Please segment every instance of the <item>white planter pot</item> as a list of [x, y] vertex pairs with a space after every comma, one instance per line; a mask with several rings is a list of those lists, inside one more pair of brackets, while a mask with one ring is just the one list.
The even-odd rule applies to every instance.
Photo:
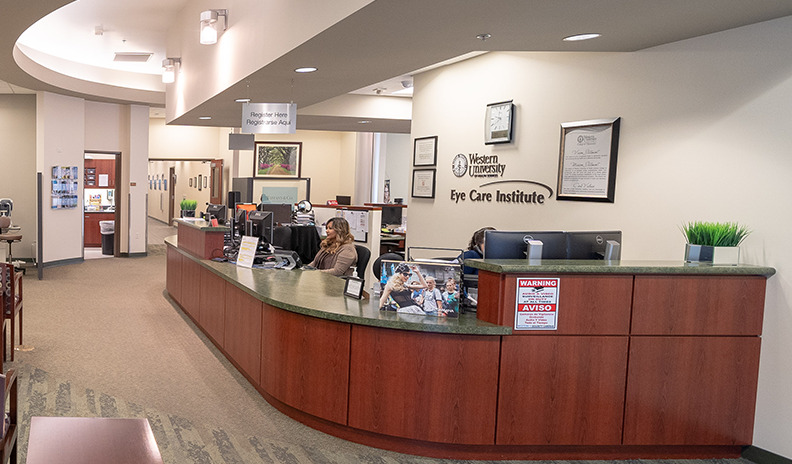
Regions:
[[737, 265], [739, 262], [739, 257], [740, 251], [739, 247], [716, 247], [701, 245], [696, 245], [686, 244], [685, 257], [685, 262], [701, 262], [725, 265]]

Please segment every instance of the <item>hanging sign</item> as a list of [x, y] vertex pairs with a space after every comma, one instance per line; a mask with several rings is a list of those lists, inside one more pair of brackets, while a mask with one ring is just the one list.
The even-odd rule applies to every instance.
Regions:
[[514, 330], [557, 330], [558, 295], [560, 278], [529, 277], [531, 278], [517, 278], [517, 288]]
[[278, 134], [295, 133], [296, 129], [297, 105], [293, 103], [244, 103], [242, 107], [242, 132], [248, 134], [257, 133]]

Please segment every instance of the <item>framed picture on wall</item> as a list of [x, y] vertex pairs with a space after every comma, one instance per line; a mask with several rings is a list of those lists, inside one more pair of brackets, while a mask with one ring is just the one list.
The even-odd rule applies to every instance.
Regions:
[[620, 118], [613, 118], [564, 123], [561, 124], [560, 152], [557, 191], [557, 200], [614, 202]]
[[189, 187], [192, 187], [193, 185], [193, 179], [191, 176], [189, 179]]
[[197, 180], [196, 184], [199, 191], [203, 190], [202, 189], [202, 178], [203, 178], [202, 174], [200, 174], [197, 176]]
[[302, 142], [256, 142], [254, 153], [254, 177], [261, 178], [299, 178], [301, 174], [301, 160]]
[[432, 136], [430, 137], [416, 138], [414, 141], [414, 149], [413, 166], [436, 166], [437, 160], [437, 148], [438, 136]]
[[411, 196], [414, 198], [435, 198], [435, 177], [436, 169], [413, 169], [412, 188], [412, 192]]

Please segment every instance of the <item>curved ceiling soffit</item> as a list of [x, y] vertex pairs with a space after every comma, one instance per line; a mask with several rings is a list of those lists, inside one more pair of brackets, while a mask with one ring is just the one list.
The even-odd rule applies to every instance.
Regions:
[[112, 101], [130, 103], [138, 103], [150, 105], [165, 106], [165, 92], [157, 90], [148, 90], [107, 84], [79, 78], [71, 76], [55, 71], [40, 64], [22, 51], [16, 44], [13, 51], [14, 61], [20, 69], [32, 78], [56, 88], [72, 92], [85, 98], [91, 100]]
[[0, 10], [4, 11], [4, 16], [12, 21], [3, 21], [4, 30], [0, 35], [0, 79], [21, 87], [36, 91], [47, 91], [94, 101], [141, 104], [161, 106], [165, 105], [165, 91], [137, 89], [106, 84], [73, 77], [51, 70], [32, 59], [17, 46], [17, 40], [29, 27], [43, 17], [72, 2], [72, 0], [40, 0], [36, 2], [24, 2], [24, 7], [19, 6], [18, 0], [0, 0]]

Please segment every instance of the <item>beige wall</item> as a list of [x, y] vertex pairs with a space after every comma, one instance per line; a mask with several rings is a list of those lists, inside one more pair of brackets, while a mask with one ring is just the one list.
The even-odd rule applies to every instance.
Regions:
[[[12, 245], [12, 251], [15, 258], [29, 258], [33, 256], [32, 244], [36, 239], [37, 230], [36, 225], [37, 220], [36, 195], [36, 95], [0, 95], [0, 168], [0, 198], [11, 198], [14, 202], [14, 209], [11, 215], [13, 223], [20, 226], [23, 240]], [[43, 177], [43, 189], [49, 188], [48, 177]], [[6, 252], [8, 244], [2, 243], [0, 247]]]
[[[412, 137], [439, 135], [436, 199], [410, 199], [408, 245], [464, 247], [475, 229], [489, 224], [500, 229], [619, 229], [623, 231], [623, 259], [680, 260], [685, 241], [678, 227], [689, 220], [738, 221], [754, 230], [742, 247], [742, 262], [776, 267], [779, 273], [768, 281], [754, 445], [792, 458], [792, 396], [787, 393], [792, 382], [792, 303], [792, 284], [785, 272], [792, 271], [792, 249], [789, 245], [792, 203], [788, 188], [792, 164], [789, 149], [792, 144], [790, 101], [792, 94], [792, 17], [631, 53], [493, 53], [416, 76]], [[561, 123], [618, 116], [622, 118], [615, 200], [613, 204], [549, 200], [545, 205], [451, 202], [450, 189], [468, 192], [487, 180], [453, 176], [450, 169], [452, 158], [459, 153], [496, 154], [507, 167], [504, 178], [534, 180], [556, 188]], [[513, 99], [517, 108], [514, 144], [484, 146], [483, 121], [486, 104]]]

